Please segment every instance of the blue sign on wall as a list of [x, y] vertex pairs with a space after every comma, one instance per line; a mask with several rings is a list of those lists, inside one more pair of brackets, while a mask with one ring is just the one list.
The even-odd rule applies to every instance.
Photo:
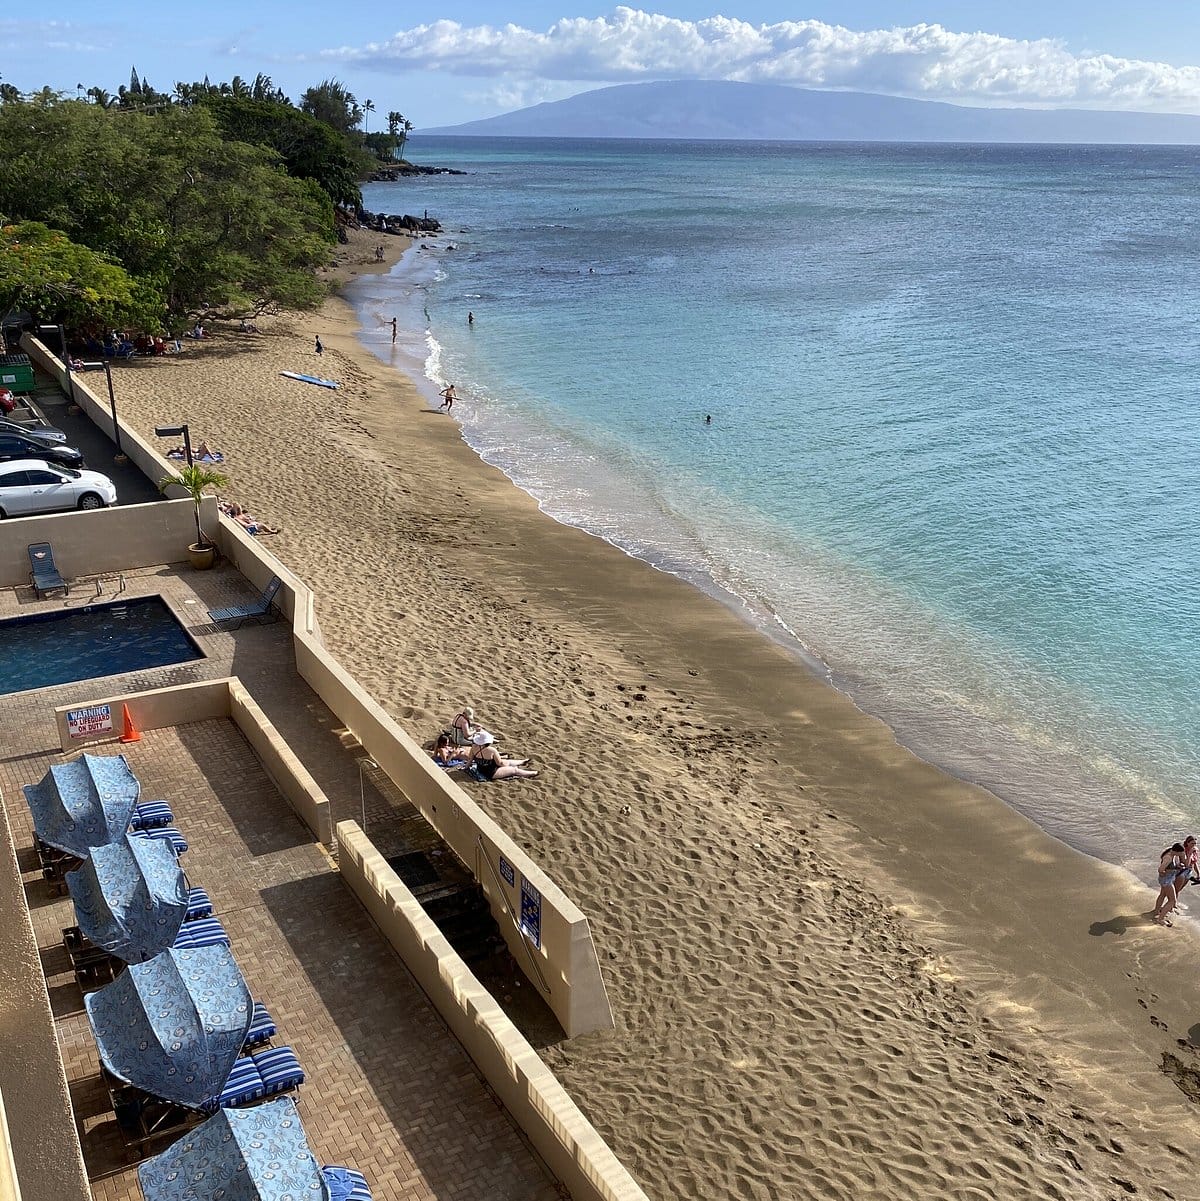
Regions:
[[515, 872], [512, 864], [507, 861], [502, 855], [499, 859], [499, 872], [504, 882], [511, 887], [515, 885]]
[[531, 940], [536, 947], [540, 948], [542, 894], [523, 877], [521, 887], [521, 911], [520, 928], [523, 934]]

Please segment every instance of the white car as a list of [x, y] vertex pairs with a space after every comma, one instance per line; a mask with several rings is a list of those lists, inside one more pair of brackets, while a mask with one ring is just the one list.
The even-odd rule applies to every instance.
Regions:
[[116, 486], [107, 476], [91, 470], [76, 470], [34, 459], [23, 459], [0, 463], [0, 518], [25, 516], [70, 509], [88, 510], [101, 508], [116, 503]]

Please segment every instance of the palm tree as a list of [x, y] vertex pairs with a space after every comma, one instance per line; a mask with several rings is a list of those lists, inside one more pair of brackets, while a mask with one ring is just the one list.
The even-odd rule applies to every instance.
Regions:
[[413, 130], [414, 126], [412, 122], [398, 114], [400, 118], [399, 123], [400, 142], [398, 158], [403, 161], [404, 150], [409, 132]]
[[170, 487], [176, 485], [183, 487], [193, 501], [197, 534], [197, 547], [207, 547], [211, 543], [202, 530], [200, 518], [201, 505], [205, 489], [211, 487], [217, 489], [225, 488], [228, 484], [228, 477], [222, 473], [202, 464], [193, 463], [181, 468], [177, 475], [166, 476], [159, 481], [159, 489], [164, 492]]
[[362, 105], [362, 109], [364, 116], [364, 133], [369, 133], [369, 114], [377, 109], [374, 103], [371, 99], [366, 99]]

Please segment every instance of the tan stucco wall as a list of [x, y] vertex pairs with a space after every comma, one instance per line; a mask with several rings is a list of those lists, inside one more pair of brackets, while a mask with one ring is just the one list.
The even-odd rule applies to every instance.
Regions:
[[[329, 800], [236, 676], [212, 680], [104, 697], [83, 699], [54, 709], [60, 744], [64, 751], [76, 751], [99, 742], [111, 741], [122, 733], [123, 706], [128, 706], [130, 717], [137, 730], [142, 731], [214, 719], [230, 718], [243, 734], [271, 780], [319, 842], [332, 845], [333, 834]], [[90, 737], [71, 738], [68, 717], [71, 710], [108, 704], [112, 710], [113, 730]]]
[[4, 1100], [13, 1157], [22, 1201], [91, 1201], [39, 955], [27, 909], [25, 895], [10, 828], [4, 809], [0, 804], [0, 960], [0, 1095]]
[[645, 1194], [570, 1098], [557, 1079], [451, 947], [417, 901], [354, 821], [337, 825], [340, 870], [346, 882], [406, 964], [524, 1133], [575, 1201], [647, 1201]]
[[[196, 540], [192, 502], [182, 500], [106, 508], [87, 512], [67, 512], [0, 521], [0, 588], [31, 584], [27, 547], [32, 543], [49, 542], [53, 548], [56, 566], [68, 583], [79, 576], [107, 574], [186, 560], [188, 544]], [[205, 523], [216, 523], [216, 501], [209, 497], [202, 509]]]

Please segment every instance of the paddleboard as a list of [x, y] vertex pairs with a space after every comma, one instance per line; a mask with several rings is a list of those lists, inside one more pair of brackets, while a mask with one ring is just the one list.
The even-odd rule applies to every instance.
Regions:
[[332, 389], [336, 389], [340, 386], [338, 382], [327, 380], [322, 378], [300, 373], [286, 371], [282, 371], [281, 375], [288, 378]]

